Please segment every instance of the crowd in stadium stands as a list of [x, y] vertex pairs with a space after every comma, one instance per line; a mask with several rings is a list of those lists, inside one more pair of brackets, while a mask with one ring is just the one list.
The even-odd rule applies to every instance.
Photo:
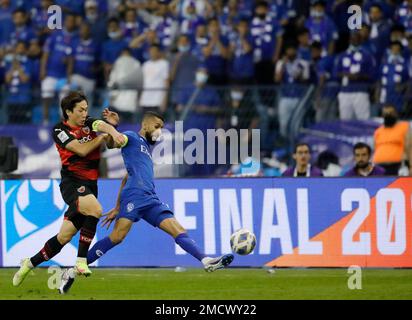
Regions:
[[[110, 104], [128, 120], [133, 121], [136, 110], [157, 110], [163, 113], [179, 114], [190, 100], [194, 106], [190, 115], [193, 126], [215, 127], [221, 117], [224, 126], [254, 128], [259, 127], [265, 137], [272, 125], [268, 120], [276, 112], [280, 135], [287, 138], [288, 122], [310, 83], [316, 86], [313, 107], [315, 121], [338, 119], [367, 119], [378, 114], [381, 105], [392, 103], [401, 115], [408, 115], [410, 98], [409, 79], [412, 75], [412, 0], [399, 1], [395, 0], [197, 0], [0, 0], [0, 84], [4, 89], [9, 112], [8, 122], [28, 123], [32, 120], [33, 92], [41, 92], [44, 122], [47, 123], [53, 99], [69, 89], [80, 88], [94, 101], [96, 89], [108, 90]], [[356, 3], [362, 7], [363, 21], [361, 30], [348, 30], [348, 7]], [[48, 8], [54, 4], [63, 8], [63, 29], [50, 29]], [[259, 84], [258, 98], [260, 103], [250, 103], [256, 97], [244, 87]], [[229, 86], [229, 103], [223, 102], [224, 96], [217, 91], [216, 86]], [[275, 101], [272, 87], [275, 83], [280, 89]], [[201, 92], [191, 101], [194, 93], [199, 87]]]

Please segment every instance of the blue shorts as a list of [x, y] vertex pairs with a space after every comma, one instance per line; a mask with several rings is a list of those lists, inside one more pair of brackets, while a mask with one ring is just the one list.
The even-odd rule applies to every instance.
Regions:
[[145, 220], [150, 224], [155, 227], [159, 227], [160, 223], [165, 219], [174, 217], [173, 213], [170, 209], [168, 205], [164, 203], [159, 200], [152, 200], [149, 204], [139, 207], [139, 202], [141, 206], [140, 200], [126, 200], [120, 202], [120, 210], [117, 219], [121, 218], [125, 218], [130, 220], [133, 222], [137, 222], [141, 219]]

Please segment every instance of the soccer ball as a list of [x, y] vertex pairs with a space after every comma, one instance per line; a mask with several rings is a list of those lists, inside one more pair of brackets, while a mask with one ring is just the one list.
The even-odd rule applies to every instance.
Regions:
[[240, 255], [247, 255], [251, 253], [255, 247], [256, 243], [256, 238], [254, 234], [248, 230], [246, 229], [239, 229], [232, 234], [230, 240], [230, 244], [233, 252], [234, 252]]

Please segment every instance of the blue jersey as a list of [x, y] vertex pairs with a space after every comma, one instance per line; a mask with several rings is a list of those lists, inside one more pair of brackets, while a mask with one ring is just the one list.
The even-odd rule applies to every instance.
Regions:
[[65, 60], [73, 55], [73, 44], [77, 37], [75, 33], [70, 33], [64, 30], [52, 32], [52, 34], [47, 40], [44, 47], [45, 52], [49, 53], [49, 56], [47, 64], [47, 75], [52, 77], [59, 78], [65, 78], [67, 75], [67, 67], [64, 63]]
[[116, 40], [110, 39], [104, 42], [101, 54], [101, 60], [106, 63], [111, 64], [113, 64], [120, 55], [123, 49], [127, 48], [128, 44], [126, 40], [123, 39], [125, 38], [121, 38]]
[[74, 62], [73, 73], [78, 74], [90, 79], [95, 79], [95, 69], [98, 59], [99, 49], [95, 41], [91, 39], [85, 40], [77, 39], [74, 44]]
[[349, 80], [348, 76], [343, 76], [341, 80], [341, 92], [358, 92], [362, 91], [364, 92], [368, 91], [372, 79], [374, 79], [375, 71], [375, 61], [372, 55], [361, 47], [359, 48], [350, 48], [344, 52], [340, 54], [337, 58], [337, 62], [335, 65], [335, 70], [334, 72], [337, 76], [341, 73], [347, 74], [349, 73], [354, 74], [358, 74], [369, 75], [369, 80]]
[[122, 155], [128, 174], [127, 182], [122, 191], [121, 197], [127, 199], [131, 198], [144, 199], [144, 201], [148, 201], [154, 198], [157, 198], [153, 181], [154, 177], [153, 164], [149, 145], [145, 138], [134, 132], [130, 131], [122, 133], [127, 136], [128, 142], [126, 146], [122, 148]]
[[22, 41], [28, 43], [36, 39], [36, 36], [34, 32], [31, 27], [25, 26], [24, 27], [18, 28], [14, 28], [14, 29], [11, 33], [8, 40], [8, 45], [11, 45], [13, 48], [17, 43], [18, 41]]
[[251, 24], [251, 33], [254, 39], [254, 62], [267, 61], [272, 61], [275, 51], [277, 44], [277, 38], [283, 34], [283, 30], [280, 25], [278, 21], [274, 19], [270, 16], [267, 16], [264, 20], [257, 17], [253, 17]]
[[[31, 60], [25, 56], [19, 58], [20, 65], [26, 75], [30, 78], [28, 82], [21, 82], [18, 72], [14, 72], [12, 78], [11, 82], [6, 86], [8, 94], [6, 100], [8, 104], [29, 104], [32, 99], [31, 92], [32, 82], [31, 84], [32, 73], [32, 69], [33, 69]], [[4, 69], [6, 75], [10, 70], [12, 70], [13, 65], [12, 62], [5, 62]]]
[[150, 26], [154, 29], [155, 29], [158, 36], [160, 40], [160, 44], [164, 47], [168, 47], [171, 45], [175, 35], [174, 33], [176, 32], [175, 27], [175, 23], [173, 17], [169, 16], [167, 16], [160, 20], [154, 25]]
[[234, 78], [249, 78], [253, 77], [254, 73], [254, 58], [253, 54], [254, 42], [253, 37], [250, 35], [246, 36], [246, 40], [252, 48], [251, 52], [246, 52], [243, 47], [243, 42], [238, 34], [234, 34], [236, 35], [232, 38], [231, 44], [235, 47], [234, 55], [231, 61], [231, 76]]
[[13, 25], [12, 15], [13, 9], [11, 6], [8, 8], [4, 8], [0, 7], [0, 26], [1, 24], [0, 33], [0, 45], [5, 46], [9, 38], [10, 34], [14, 29], [14, 23]]
[[312, 42], [317, 41], [321, 43], [325, 51], [327, 51], [330, 43], [337, 40], [339, 36], [335, 25], [333, 21], [329, 17], [325, 16], [324, 18], [319, 21], [314, 19], [310, 17], [305, 23], [305, 28], [309, 29], [310, 35], [310, 39]]
[[406, 33], [411, 33], [412, 29], [412, 11], [409, 7], [407, 2], [405, 0], [397, 10], [396, 15], [396, 19], [395, 19], [397, 23], [402, 25], [405, 27]]

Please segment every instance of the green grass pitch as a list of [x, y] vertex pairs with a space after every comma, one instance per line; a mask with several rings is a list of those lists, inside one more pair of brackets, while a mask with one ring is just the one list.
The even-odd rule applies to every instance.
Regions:
[[34, 274], [29, 275], [20, 287], [16, 288], [12, 286], [12, 276], [17, 269], [0, 269], [0, 300], [7, 299], [44, 299], [59, 300], [74, 299], [78, 300], [101, 299], [116, 300], [114, 299], [163, 300], [173, 299], [182, 300], [232, 300], [237, 299], [244, 300], [309, 299], [412, 299], [412, 269], [362, 269], [362, 290], [348, 290], [348, 280], [351, 275], [344, 269], [276, 269], [274, 273], [270, 273], [263, 269], [243, 269], [231, 268], [210, 273], [206, 273], [201, 269], [189, 269], [184, 272], [176, 272], [172, 269], [106, 269], [102, 268], [94, 269], [91, 278], [77, 278], [69, 294], [62, 296], [57, 294], [57, 290], [48, 289], [48, 280], [51, 275], [45, 268], [35, 269]]

